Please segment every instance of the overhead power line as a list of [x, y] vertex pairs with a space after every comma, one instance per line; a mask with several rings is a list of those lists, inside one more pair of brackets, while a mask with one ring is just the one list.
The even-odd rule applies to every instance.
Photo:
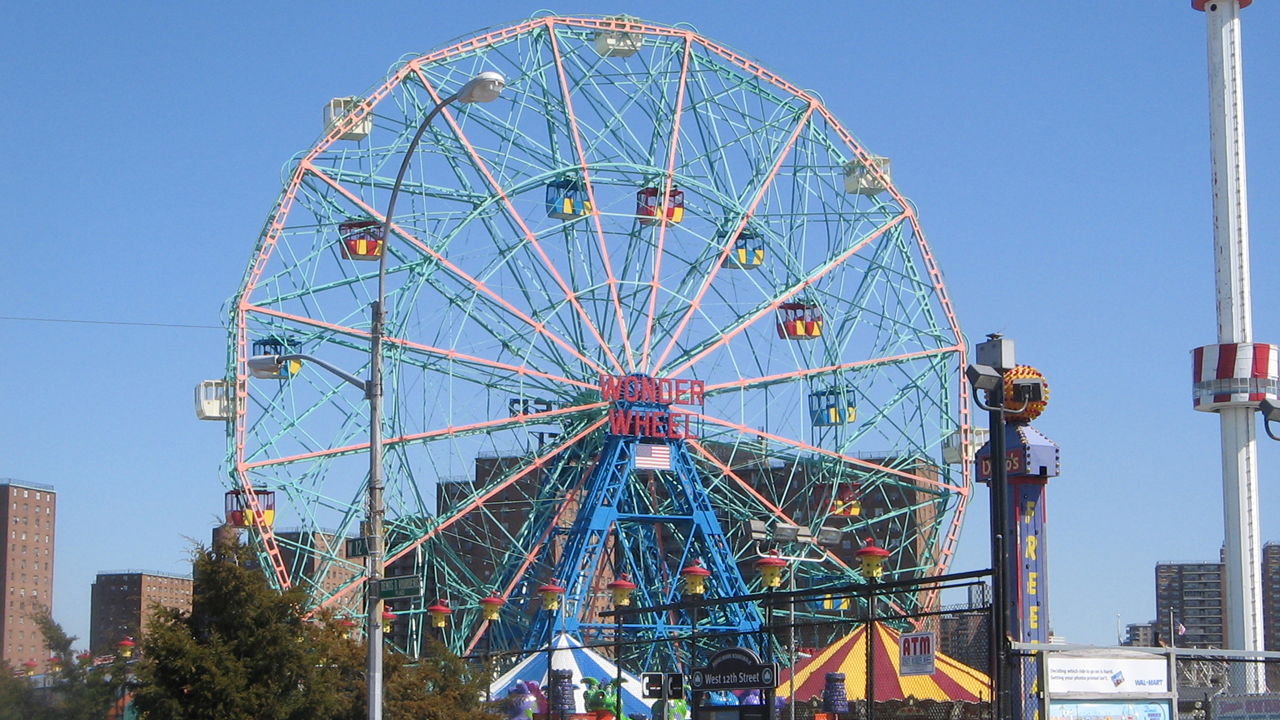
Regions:
[[206, 329], [224, 330], [221, 326], [140, 322], [110, 321], [56, 318], [19, 317], [12, 316], [0, 316], [0, 320], [15, 321], [85, 324], [125, 326]]

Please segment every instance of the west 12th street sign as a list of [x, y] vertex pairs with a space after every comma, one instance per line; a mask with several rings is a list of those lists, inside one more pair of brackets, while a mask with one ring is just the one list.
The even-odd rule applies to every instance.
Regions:
[[690, 685], [694, 691], [703, 691], [776, 687], [777, 675], [777, 664], [769, 663], [762, 663], [757, 655], [748, 648], [735, 647], [723, 650], [714, 655], [706, 667], [694, 669], [690, 676]]

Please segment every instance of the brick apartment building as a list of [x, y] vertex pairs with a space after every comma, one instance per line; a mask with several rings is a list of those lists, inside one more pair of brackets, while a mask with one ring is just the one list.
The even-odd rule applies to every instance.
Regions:
[[[1157, 616], [1155, 622], [1160, 638], [1167, 642], [1171, 637], [1177, 646], [1193, 648], [1226, 648], [1227, 629], [1225, 611], [1225, 566], [1221, 563], [1162, 563], [1155, 566], [1156, 584]], [[1186, 630], [1180, 635], [1177, 630], [1179, 624]]]
[[192, 601], [192, 581], [190, 577], [160, 572], [127, 570], [99, 573], [91, 589], [90, 651], [95, 653], [110, 652], [125, 637], [139, 638], [145, 635], [152, 615], [157, 607], [174, 608], [189, 612]]
[[0, 498], [4, 499], [0, 514], [5, 530], [3, 540], [0, 544], [0, 565], [4, 570], [0, 583], [3, 603], [0, 607], [0, 625], [4, 634], [2, 661], [15, 669], [21, 669], [25, 663], [33, 662], [42, 668], [49, 654], [42, 635], [32, 621], [32, 614], [52, 608], [56, 514], [56, 493], [53, 487], [11, 479], [1, 479], [0, 484]]

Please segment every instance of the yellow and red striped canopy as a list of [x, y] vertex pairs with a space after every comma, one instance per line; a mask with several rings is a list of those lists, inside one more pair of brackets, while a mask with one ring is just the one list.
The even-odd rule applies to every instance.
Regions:
[[[940, 653], [935, 656], [935, 671], [934, 675], [900, 676], [900, 661], [899, 632], [877, 622], [874, 647], [875, 697], [876, 702], [912, 697], [921, 700], [980, 702], [990, 698], [990, 682], [987, 675]], [[801, 701], [822, 696], [827, 672], [845, 673], [847, 696], [851, 701], [866, 698], [867, 633], [864, 625], [795, 666], [795, 694]], [[791, 690], [788, 673], [784, 668], [776, 695], [787, 699]]]

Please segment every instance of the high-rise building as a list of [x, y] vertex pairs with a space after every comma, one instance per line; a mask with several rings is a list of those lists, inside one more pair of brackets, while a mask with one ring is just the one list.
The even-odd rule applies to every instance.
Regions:
[[1224, 608], [1225, 594], [1224, 577], [1225, 567], [1223, 563], [1160, 563], [1156, 567], [1157, 628], [1161, 638], [1176, 646], [1195, 648], [1226, 648], [1227, 629]]
[[[338, 591], [360, 572], [342, 559], [346, 560], [346, 538], [338, 535], [334, 532], [316, 531], [306, 532], [294, 529], [286, 529], [275, 532], [282, 560], [292, 576], [311, 591], [317, 591], [325, 597]], [[333, 607], [341, 612], [354, 613], [361, 605], [361, 592], [349, 592]], [[333, 557], [341, 559], [337, 561], [326, 559]]]
[[20, 668], [24, 663], [35, 662], [42, 668], [49, 654], [39, 629], [32, 621], [33, 613], [52, 608], [55, 527], [56, 523], [56, 493], [53, 487], [10, 479], [0, 479], [0, 495], [4, 500], [0, 518], [6, 531], [0, 545], [0, 565], [4, 571], [0, 578], [3, 603], [0, 607], [0, 625], [4, 634], [3, 653], [0, 658], [14, 668]]
[[1126, 625], [1126, 637], [1123, 643], [1125, 646], [1142, 647], [1151, 647], [1156, 644], [1156, 640], [1155, 636], [1158, 624], [1155, 620], [1145, 623], [1137, 623]]
[[984, 673], [990, 670], [990, 629], [991, 589], [987, 582], [981, 581], [967, 587], [968, 599], [967, 605], [950, 606], [946, 612], [926, 619], [923, 630], [931, 630], [937, 633], [937, 651]]
[[1262, 565], [1264, 633], [1265, 649], [1269, 651], [1280, 649], [1280, 544], [1268, 543], [1264, 546]]
[[157, 607], [172, 608], [189, 611], [192, 603], [192, 581], [191, 577], [166, 573], [136, 570], [126, 570], [99, 573], [91, 590], [90, 650], [94, 652], [108, 652], [127, 637], [139, 638], [145, 635], [152, 616]]

